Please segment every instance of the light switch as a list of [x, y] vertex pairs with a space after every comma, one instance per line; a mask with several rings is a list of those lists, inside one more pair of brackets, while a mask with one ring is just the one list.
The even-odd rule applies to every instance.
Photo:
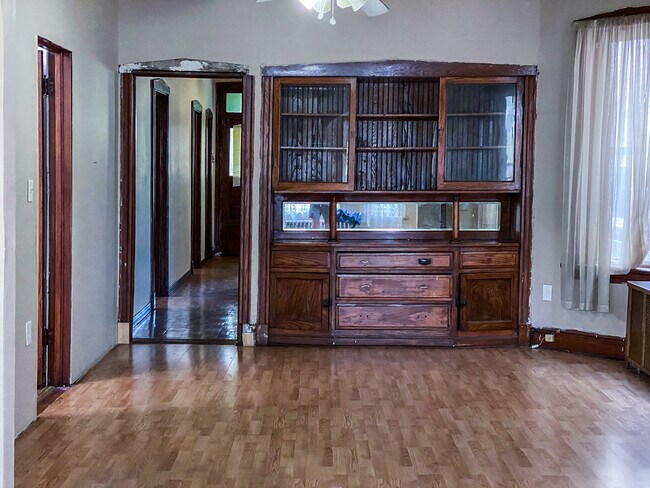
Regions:
[[32, 321], [28, 321], [25, 325], [26, 329], [25, 330], [25, 342], [26, 346], [30, 346], [32, 342]]
[[544, 301], [551, 302], [552, 300], [552, 285], [547, 284], [543, 284], [543, 295], [542, 300]]
[[34, 200], [34, 180], [32, 179], [28, 179], [27, 192], [27, 202], [31, 204]]

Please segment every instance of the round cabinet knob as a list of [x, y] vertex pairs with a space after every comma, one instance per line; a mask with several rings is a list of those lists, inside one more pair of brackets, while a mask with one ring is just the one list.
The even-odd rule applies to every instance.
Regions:
[[431, 258], [419, 258], [418, 261], [419, 264], [424, 266], [429, 265], [430, 265], [432, 261]]

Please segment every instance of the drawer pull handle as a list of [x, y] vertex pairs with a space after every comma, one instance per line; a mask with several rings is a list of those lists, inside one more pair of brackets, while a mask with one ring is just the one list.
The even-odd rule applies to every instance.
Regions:
[[432, 261], [431, 258], [419, 258], [418, 261], [419, 264], [424, 266], [429, 265], [433, 262]]
[[429, 285], [421, 285], [419, 288], [422, 290], [426, 290], [429, 289]]
[[364, 266], [369, 264], [370, 262], [369, 260], [365, 259], [360, 261], [360, 264], [364, 265]]
[[371, 287], [371, 285], [369, 284], [363, 284], [358, 288], [363, 291], [368, 291]]

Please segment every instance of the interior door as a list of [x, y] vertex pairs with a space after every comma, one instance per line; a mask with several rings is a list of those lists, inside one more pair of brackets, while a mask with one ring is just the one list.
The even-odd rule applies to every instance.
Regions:
[[517, 314], [517, 274], [514, 270], [510, 272], [471, 273], [460, 274], [460, 330], [477, 332], [499, 330], [516, 330]]
[[152, 95], [152, 159], [153, 165], [152, 180], [152, 293], [154, 298], [167, 297], [169, 290], [169, 204], [168, 189], [169, 117], [169, 103], [170, 91], [168, 86], [161, 78], [151, 81]]
[[239, 256], [240, 250], [241, 228], [241, 175], [242, 109], [242, 83], [228, 83], [217, 87], [218, 108], [220, 119], [220, 161], [219, 176], [218, 203], [217, 207], [219, 224], [218, 248], [222, 255], [229, 256]]

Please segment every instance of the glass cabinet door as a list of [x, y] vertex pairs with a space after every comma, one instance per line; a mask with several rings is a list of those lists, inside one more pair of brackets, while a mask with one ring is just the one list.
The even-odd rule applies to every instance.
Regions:
[[354, 150], [351, 130], [355, 122], [354, 106], [355, 80], [341, 78], [333, 79], [281, 79], [276, 81], [275, 121], [274, 186], [276, 190], [326, 190], [353, 189], [353, 168]]
[[442, 109], [443, 120], [439, 169], [439, 189], [494, 189], [513, 190], [520, 187], [521, 110], [521, 82], [516, 79], [500, 78], [498, 79], [445, 79], [441, 81], [444, 103]]

